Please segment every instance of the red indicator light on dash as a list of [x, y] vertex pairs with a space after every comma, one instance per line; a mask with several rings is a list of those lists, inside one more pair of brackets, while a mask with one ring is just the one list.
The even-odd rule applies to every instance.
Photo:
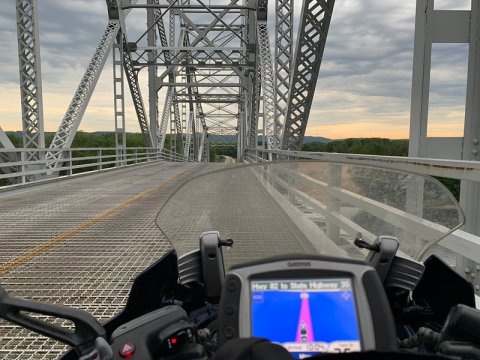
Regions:
[[177, 339], [176, 338], [172, 338], [171, 340], [171, 344], [174, 345], [177, 343]]
[[132, 358], [135, 352], [135, 345], [131, 343], [125, 343], [121, 348], [119, 352], [121, 357], [125, 359], [127, 359]]

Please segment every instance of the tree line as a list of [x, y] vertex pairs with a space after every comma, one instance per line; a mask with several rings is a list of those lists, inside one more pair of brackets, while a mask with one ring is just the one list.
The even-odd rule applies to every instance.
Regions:
[[[395, 156], [408, 156], [408, 140], [404, 139], [368, 138], [347, 138], [349, 139], [336, 140], [329, 142], [311, 142], [303, 144], [302, 151], [319, 152], [329, 152], [376, 155]], [[115, 136], [113, 132], [97, 132], [91, 133], [78, 130], [72, 144], [71, 148], [115, 147]], [[211, 161], [218, 160], [221, 155], [231, 156], [236, 159], [237, 153], [236, 143], [228, 146], [216, 146], [213, 142], [210, 146], [210, 157]], [[126, 133], [126, 143], [127, 147], [144, 147], [142, 133]], [[460, 187], [460, 182], [453, 179], [437, 178], [459, 199]], [[7, 135], [16, 147], [23, 147], [22, 140], [19, 132], [7, 132]], [[48, 148], [53, 139], [54, 133], [47, 133], [45, 136], [46, 147]], [[165, 141], [165, 148], [170, 150], [170, 137], [168, 134]], [[89, 153], [75, 155], [89, 156]]]
[[321, 142], [315, 142], [305, 143], [301, 151], [322, 152], [331, 152], [342, 153], [363, 154], [393, 156], [408, 156], [408, 140], [395, 140], [383, 138], [347, 138], [349, 139], [335, 140], [327, 143]]
[[[77, 131], [72, 144], [71, 148], [105, 147], [115, 147], [115, 134], [112, 132], [95, 132], [91, 133], [83, 131]], [[144, 147], [142, 133], [126, 133], [126, 143], [127, 147]], [[5, 132], [15, 147], [22, 148], [23, 146], [23, 141], [19, 132]], [[48, 148], [53, 140], [54, 134], [52, 133], [45, 133], [45, 147]], [[169, 141], [168, 136], [165, 142]]]

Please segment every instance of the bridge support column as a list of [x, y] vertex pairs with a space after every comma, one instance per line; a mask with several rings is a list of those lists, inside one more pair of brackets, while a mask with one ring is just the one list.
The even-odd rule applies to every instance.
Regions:
[[[480, 47], [478, 34], [480, 30], [480, 0], [471, 0], [471, 10], [434, 10], [434, 0], [417, 0], [412, 88], [409, 157], [444, 158], [458, 160], [479, 161], [480, 131]], [[469, 44], [468, 67], [464, 130], [463, 138], [436, 138], [427, 136], [429, 104], [432, 49], [433, 43], [464, 43]], [[465, 231], [480, 235], [480, 186], [479, 182], [462, 181], [461, 188], [460, 203], [466, 215]], [[467, 273], [473, 265], [469, 260], [462, 257], [457, 257], [457, 270]], [[472, 278], [473, 282], [478, 281]]]
[[[24, 161], [37, 161], [45, 159], [45, 152], [37, 149], [45, 149], [43, 109], [41, 70], [37, 0], [16, 0], [18, 48], [20, 75], [20, 87], [23, 133], [23, 147], [33, 149], [25, 154]], [[25, 166], [30, 170], [38, 170], [44, 167], [44, 164], [30, 164]], [[38, 177], [37, 175], [29, 175], [33, 178]]]

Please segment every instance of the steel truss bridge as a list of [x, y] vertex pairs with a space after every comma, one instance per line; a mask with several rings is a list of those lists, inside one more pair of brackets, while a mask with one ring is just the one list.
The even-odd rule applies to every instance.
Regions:
[[[199, 173], [225, 166], [208, 162], [210, 145], [236, 139], [237, 161], [262, 162], [289, 159], [340, 161], [368, 165], [378, 165], [459, 180], [461, 184], [460, 201], [466, 215], [466, 225], [441, 242], [441, 247], [458, 271], [473, 283], [476, 293], [480, 295], [480, 139], [480, 63], [479, 48], [480, 0], [471, 0], [471, 10], [436, 10], [433, 0], [417, 0], [409, 158], [345, 154], [308, 153], [301, 150], [330, 23], [334, 18], [334, 0], [302, 0], [297, 40], [293, 40], [294, 0], [219, 0], [213, 3], [200, 0], [106, 0], [105, 12], [108, 16], [105, 30], [49, 147], [45, 146], [37, 0], [16, 0], [23, 138], [23, 148], [15, 148], [0, 126], [0, 180], [12, 183], [0, 189], [0, 281], [12, 294], [83, 308], [103, 322], [120, 310], [125, 302], [131, 282], [135, 275], [162, 255], [169, 245], [152, 222], [159, 207], [178, 186]], [[467, 43], [469, 50], [464, 136], [460, 138], [434, 138], [427, 136], [431, 56], [433, 43]], [[270, 255], [275, 243], [302, 237], [302, 227], [313, 228], [320, 218], [338, 230], [327, 234], [330, 239], [352, 235], [356, 229], [337, 212], [297, 191], [287, 194], [287, 201], [278, 195], [260, 191], [253, 196], [231, 200], [249, 207], [262, 220], [255, 229], [269, 239], [259, 251], [259, 255]], [[115, 148], [72, 148], [72, 143], [110, 52], [113, 60]], [[0, 322], [0, 359], [56, 358], [64, 346]], [[131, 96], [144, 144], [141, 148], [126, 147], [125, 100]], [[131, 24], [134, 12], [144, 14], [146, 27], [140, 31]], [[374, 213], [390, 211], [371, 207], [365, 199], [355, 199], [356, 205]], [[300, 242], [287, 248], [292, 251], [311, 251], [309, 244]], [[261, 204], [272, 201], [279, 205], [273, 217]], [[290, 223], [284, 208], [292, 209], [298, 222]], [[421, 232], [431, 231], [422, 224], [409, 223]], [[142, 78], [147, 78], [148, 94], [142, 93]], [[395, 214], [392, 221], [404, 221]], [[415, 193], [416, 202], [421, 197], [420, 192]]]
[[[113, 71], [115, 140], [119, 163], [124, 161], [126, 149], [125, 118], [125, 98], [130, 91], [145, 147], [161, 151], [165, 149], [167, 136], [169, 150], [192, 160], [207, 161], [209, 141], [219, 135], [236, 137], [239, 158], [243, 158], [246, 149], [257, 147], [260, 134], [262, 146], [270, 150], [287, 149], [300, 150], [305, 132], [335, 1], [331, 0], [309, 0], [304, 2], [298, 29], [299, 37], [295, 48], [293, 38], [293, 0], [276, 0], [274, 18], [267, 27], [268, 0], [221, 0], [212, 4], [203, 0], [106, 0], [105, 12], [109, 15], [104, 32], [49, 148], [45, 149], [37, 1], [33, 0], [16, 1], [24, 148], [29, 149], [17, 160], [13, 154], [2, 154], [4, 160], [27, 161], [21, 166], [46, 168], [48, 175], [62, 167], [67, 152], [71, 145], [108, 56], [113, 52]], [[134, 12], [145, 15], [146, 28], [141, 31], [129, 21]], [[142, 71], [148, 73], [148, 97], [146, 101], [140, 85]], [[12, 145], [0, 129], [0, 146], [10, 150]], [[274, 27], [275, 38], [271, 45], [270, 29]], [[15, 169], [3, 168], [4, 172]]]

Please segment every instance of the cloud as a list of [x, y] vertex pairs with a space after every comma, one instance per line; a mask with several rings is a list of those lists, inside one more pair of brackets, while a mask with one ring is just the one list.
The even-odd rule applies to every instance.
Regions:
[[[306, 134], [342, 138], [356, 136], [408, 137], [414, 33], [415, 1], [341, 0], [336, 3]], [[108, 21], [105, 0], [41, 0], [39, 4], [41, 50], [45, 124], [46, 130], [56, 130], [88, 64]], [[433, 54], [432, 82], [430, 99], [432, 123], [430, 134], [458, 134], [461, 129], [465, 98], [466, 52], [464, 45], [435, 45]], [[17, 45], [14, 1], [1, 1], [0, 6], [0, 124], [5, 130], [18, 130], [21, 126]], [[113, 130], [112, 60], [108, 59], [80, 128], [86, 130]], [[144, 10], [134, 10], [128, 17], [129, 40], [132, 41], [145, 30], [146, 17]], [[436, 8], [469, 9], [469, 0], [436, 0]], [[127, 96], [127, 130], [140, 131], [129, 96]], [[269, 26], [272, 44], [274, 39], [274, 1], [271, 0], [269, 12]], [[142, 71], [141, 77], [145, 104], [148, 108], [146, 72]], [[296, 0], [295, 5], [296, 33], [302, 1]], [[164, 94], [159, 95], [161, 115]], [[168, 28], [167, 16], [164, 22]], [[211, 17], [201, 20], [211, 21]]]

